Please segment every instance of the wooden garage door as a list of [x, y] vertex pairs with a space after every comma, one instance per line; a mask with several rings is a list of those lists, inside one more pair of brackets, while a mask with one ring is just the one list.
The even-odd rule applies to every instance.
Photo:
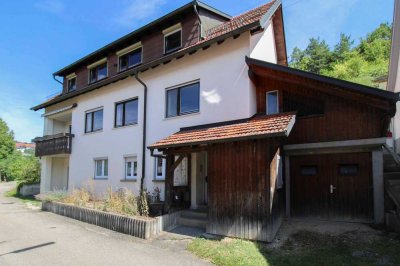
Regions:
[[371, 153], [352, 153], [350, 154], [341, 154], [319, 155], [291, 157], [290, 162], [291, 186], [291, 208], [292, 216], [301, 217], [311, 217], [323, 219], [348, 221], [349, 220], [368, 220], [372, 219], [373, 210], [372, 207], [373, 198], [372, 183], [372, 174]]

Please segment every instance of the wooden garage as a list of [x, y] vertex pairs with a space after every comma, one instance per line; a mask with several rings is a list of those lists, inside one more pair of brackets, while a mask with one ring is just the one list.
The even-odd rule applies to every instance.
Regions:
[[312, 217], [325, 220], [362, 221], [371, 221], [373, 218], [373, 191], [371, 154], [367, 152], [362, 153], [348, 153], [295, 156], [290, 159], [291, 187], [293, 188], [291, 192], [291, 208], [293, 217]]
[[279, 112], [296, 111], [296, 122], [291, 133], [282, 148], [285, 168], [285, 181], [286, 217], [307, 218], [341, 221], [356, 221], [384, 223], [384, 196], [382, 147], [386, 142], [386, 136], [390, 121], [396, 110], [395, 104], [400, 96], [390, 92], [298, 70], [249, 58], [245, 58], [249, 68], [249, 74], [256, 87], [258, 113], [269, 113], [270, 102], [278, 101]]

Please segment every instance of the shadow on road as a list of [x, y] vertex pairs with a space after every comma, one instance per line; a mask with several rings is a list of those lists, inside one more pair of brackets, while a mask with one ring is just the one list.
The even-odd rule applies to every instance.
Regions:
[[46, 243], [45, 243], [29, 247], [21, 249], [6, 253], [2, 254], [0, 254], [0, 257], [6, 255], [11, 254], [15, 254], [27, 251], [34, 249], [40, 248], [46, 246], [55, 244], [55, 242], [48, 242]]

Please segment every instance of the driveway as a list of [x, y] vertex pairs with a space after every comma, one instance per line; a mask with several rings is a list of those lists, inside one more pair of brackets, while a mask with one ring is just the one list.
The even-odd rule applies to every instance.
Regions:
[[28, 208], [26, 204], [16, 199], [4, 197], [4, 192], [11, 189], [14, 184], [6, 183], [0, 183], [0, 265], [87, 265], [209, 265], [209, 263], [199, 259], [185, 250], [186, 243], [191, 240], [186, 237], [177, 237], [166, 234], [162, 235], [159, 239], [148, 241], [121, 234], [54, 214]]

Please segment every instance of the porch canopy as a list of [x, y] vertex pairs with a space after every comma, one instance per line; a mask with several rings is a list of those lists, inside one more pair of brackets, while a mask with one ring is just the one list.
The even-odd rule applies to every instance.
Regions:
[[178, 132], [167, 137], [147, 147], [151, 150], [162, 150], [171, 148], [218, 143], [224, 142], [266, 138], [273, 137], [287, 137], [290, 133], [295, 121], [296, 116], [294, 112], [289, 113], [283, 113], [271, 115], [254, 116], [250, 118], [219, 123], [183, 128]]

